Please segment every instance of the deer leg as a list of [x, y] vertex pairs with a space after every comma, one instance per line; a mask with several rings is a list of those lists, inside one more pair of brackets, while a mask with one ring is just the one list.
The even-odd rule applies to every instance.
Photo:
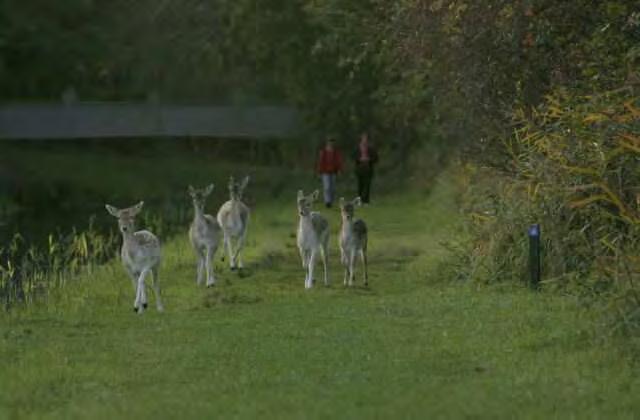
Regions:
[[305, 268], [306, 268], [306, 252], [304, 249], [300, 248], [299, 249], [299, 254], [301, 259], [302, 267]]
[[360, 253], [363, 265], [364, 275], [364, 285], [368, 287], [368, 262], [366, 252], [366, 250], [361, 248]]
[[307, 290], [313, 286], [313, 274], [316, 256], [316, 251], [312, 250], [310, 254], [309, 260], [308, 263], [308, 271], [306, 285]]
[[307, 287], [308, 281], [308, 270], [309, 258], [308, 250], [301, 248], [299, 248], [300, 257], [301, 257], [302, 266], [305, 271], [305, 288]]
[[141, 292], [141, 298], [142, 306], [145, 310], [146, 309], [148, 305], [148, 301], [147, 297], [145, 280], [150, 273], [150, 269], [145, 269], [144, 271], [143, 269], [144, 276], [142, 277]]
[[136, 273], [132, 271], [127, 270], [132, 282], [133, 290], [134, 288], [135, 297], [133, 307], [134, 312], [138, 312], [138, 305], [139, 301], [138, 280], [140, 273]]
[[311, 259], [312, 251], [308, 249], [306, 250], [305, 251], [305, 257], [304, 255], [305, 260], [303, 266], [306, 269], [308, 269]]
[[329, 286], [328, 267], [328, 245], [326, 241], [325, 242], [321, 251], [321, 255], [323, 264], [324, 274], [324, 282], [325, 286]]
[[196, 284], [199, 285], [202, 283], [202, 279], [204, 266], [204, 255], [201, 249], [199, 247], [196, 252], [197, 252], [197, 256], [198, 260], [197, 265], [197, 269]]
[[140, 287], [138, 283], [136, 285], [136, 295], [133, 306], [134, 312], [140, 312], [140, 310], [139, 308], [141, 307], [140, 300]]
[[164, 308], [161, 299], [161, 292], [159, 282], [158, 269], [157, 267], [153, 269], [152, 270], [152, 285], [156, 302], [156, 307], [159, 312], [163, 312]]
[[354, 250], [350, 250], [349, 255], [349, 286], [353, 286], [354, 279], [355, 275], [354, 270], [355, 256], [356, 256]]
[[206, 252], [205, 263], [207, 275], [207, 284], [206, 282], [207, 287], [215, 286], [215, 279], [213, 270], [212, 259], [216, 250], [212, 247], [208, 247]]
[[198, 258], [197, 271], [196, 284], [201, 286], [202, 282], [204, 267], [204, 258], [203, 256], [199, 256]]
[[141, 271], [138, 279], [137, 286], [136, 300], [134, 304], [134, 308], [137, 309], [137, 313], [142, 313], [147, 305], [146, 300], [144, 280], [147, 273], [147, 269]]
[[227, 236], [225, 241], [226, 245], [226, 249], [229, 256], [230, 262], [230, 269], [235, 271], [236, 267], [236, 263], [235, 256], [233, 250], [233, 246], [232, 242], [233, 242], [232, 238], [229, 236]]
[[343, 280], [344, 286], [347, 286], [348, 284], [349, 279], [350, 275], [349, 264], [348, 259], [345, 255], [344, 264], [344, 282]]
[[221, 258], [221, 261], [224, 262], [225, 260], [226, 251], [228, 254], [229, 250], [229, 238], [227, 233], [223, 229], [223, 250]]
[[238, 268], [244, 268], [242, 258], [240, 255], [240, 253], [243, 248], [246, 235], [246, 229], [240, 236], [237, 241], [236, 246], [236, 248], [234, 256], [234, 260], [236, 260]]

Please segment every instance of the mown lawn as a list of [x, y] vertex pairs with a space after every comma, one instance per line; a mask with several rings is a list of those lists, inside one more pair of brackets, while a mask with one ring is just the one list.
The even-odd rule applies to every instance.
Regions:
[[0, 418], [532, 418], [633, 418], [640, 410], [638, 371], [615, 344], [594, 340], [590, 334], [591, 323], [572, 298], [533, 293], [521, 288], [483, 288], [451, 282], [439, 268], [448, 261], [440, 241], [455, 234], [456, 215], [449, 184], [441, 181], [430, 194], [417, 192], [386, 196], [360, 212], [370, 225], [371, 288], [344, 289], [337, 261], [338, 210], [326, 211], [332, 219], [332, 286], [305, 291], [294, 238], [296, 219], [294, 186], [276, 202], [260, 205], [254, 212], [246, 258], [249, 267], [239, 276], [217, 262], [218, 286], [210, 290], [195, 286], [195, 259], [184, 235], [166, 242], [162, 276], [166, 313], [157, 313], [151, 300], [150, 310], [140, 316], [132, 312], [133, 291], [118, 261], [69, 281], [66, 288], [50, 296], [48, 305], [5, 313], [0, 320]]

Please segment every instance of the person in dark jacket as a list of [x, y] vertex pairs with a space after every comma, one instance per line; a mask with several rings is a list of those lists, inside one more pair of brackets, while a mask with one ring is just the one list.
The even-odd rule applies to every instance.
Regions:
[[358, 193], [363, 203], [370, 203], [370, 188], [374, 173], [374, 167], [378, 161], [378, 154], [376, 148], [370, 143], [368, 133], [364, 131], [361, 135], [359, 143], [357, 147], [353, 152], [352, 157], [355, 163], [355, 169], [358, 185]]
[[335, 198], [336, 180], [337, 175], [342, 171], [343, 160], [340, 151], [336, 148], [334, 139], [329, 136], [319, 154], [316, 169], [322, 180], [323, 188], [324, 201], [327, 208], [331, 207]]

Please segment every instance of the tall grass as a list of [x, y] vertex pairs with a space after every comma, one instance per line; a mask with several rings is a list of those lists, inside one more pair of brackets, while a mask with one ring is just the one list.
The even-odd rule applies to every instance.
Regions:
[[0, 295], [6, 308], [18, 302], [32, 304], [46, 300], [51, 290], [64, 287], [69, 280], [82, 271], [90, 272], [97, 266], [109, 260], [113, 255], [120, 238], [112, 233], [102, 233], [96, 230], [91, 222], [87, 230], [80, 232], [74, 230], [66, 235], [60, 235], [49, 234], [46, 247], [42, 248], [29, 243], [19, 234], [15, 234], [10, 242], [0, 249], [0, 254], [3, 258], [0, 262]]
[[579, 96], [560, 91], [548, 96], [545, 103], [528, 115], [521, 109], [514, 114], [512, 135], [503, 141], [504, 151], [502, 171], [470, 164], [467, 170], [469, 188], [466, 203], [472, 242], [461, 248], [460, 257], [467, 262], [461, 276], [485, 283], [526, 280], [528, 246], [526, 230], [530, 223], [542, 224], [544, 287], [578, 294], [589, 304], [603, 311], [608, 331], [640, 332], [640, 188], [640, 105], [629, 89], [622, 89], [593, 96]]

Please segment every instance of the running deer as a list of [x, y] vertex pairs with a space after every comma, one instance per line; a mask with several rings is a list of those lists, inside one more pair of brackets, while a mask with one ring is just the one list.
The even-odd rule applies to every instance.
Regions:
[[329, 285], [327, 260], [328, 256], [329, 226], [327, 219], [318, 212], [311, 211], [313, 203], [318, 199], [319, 195], [318, 189], [309, 195], [305, 196], [302, 190], [298, 190], [297, 203], [299, 215], [299, 224], [297, 234], [297, 243], [299, 250], [303, 268], [307, 270], [305, 278], [305, 288], [312, 288], [314, 281], [313, 277], [315, 261], [319, 253], [321, 255], [324, 268], [324, 280], [325, 286]]
[[107, 204], [106, 209], [110, 214], [118, 219], [119, 229], [123, 238], [121, 253], [122, 264], [129, 275], [136, 293], [134, 304], [134, 311], [141, 313], [147, 308], [147, 299], [145, 287], [145, 279], [148, 274], [152, 274], [152, 285], [155, 294], [157, 310], [163, 312], [158, 277], [158, 269], [161, 259], [160, 242], [154, 234], [146, 230], [135, 231], [135, 217], [142, 209], [144, 202], [140, 201], [136, 206], [124, 209], [119, 209]]
[[342, 225], [339, 243], [341, 251], [341, 260], [345, 268], [344, 285], [352, 286], [354, 281], [355, 276], [354, 269], [356, 254], [360, 254], [362, 260], [364, 271], [364, 285], [368, 286], [367, 249], [367, 242], [368, 236], [366, 223], [361, 219], [354, 219], [355, 206], [361, 206], [361, 199], [358, 197], [347, 203], [344, 198], [340, 198], [340, 206], [342, 218]]
[[[230, 199], [221, 206], [217, 214], [217, 220], [222, 230], [224, 237], [224, 245], [230, 260], [230, 267], [232, 271], [238, 268], [243, 268], [243, 263], [240, 254], [244, 244], [249, 220], [250, 211], [248, 207], [241, 201], [243, 193], [249, 181], [249, 176], [247, 176], [240, 182], [235, 182], [234, 178], [230, 177], [228, 187], [230, 195]], [[222, 258], [224, 262], [224, 251]], [[234, 247], [233, 241], [236, 242]]]
[[194, 212], [194, 218], [190, 226], [189, 233], [189, 237], [198, 259], [196, 281], [197, 285], [201, 285], [203, 280], [203, 271], [207, 274], [206, 286], [210, 287], [215, 285], [214, 267], [213, 266], [214, 257], [219, 245], [221, 236], [221, 228], [217, 221], [213, 216], [204, 213], [204, 207], [206, 199], [214, 189], [214, 185], [212, 184], [203, 189], [197, 189], [191, 186], [187, 188], [193, 202]]

